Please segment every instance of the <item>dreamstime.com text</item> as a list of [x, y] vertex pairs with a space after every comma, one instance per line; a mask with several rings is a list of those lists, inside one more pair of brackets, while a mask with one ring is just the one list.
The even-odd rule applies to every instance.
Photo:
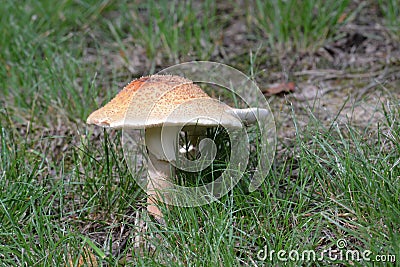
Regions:
[[268, 250], [266, 245], [265, 247], [257, 252], [257, 259], [264, 261], [280, 261], [284, 262], [291, 261], [295, 262], [298, 261], [310, 262], [321, 261], [348, 261], [359, 262], [363, 261], [372, 262], [388, 262], [392, 263], [396, 262], [396, 255], [392, 254], [385, 254], [373, 255], [372, 251], [366, 250], [361, 251], [353, 249], [347, 249], [347, 241], [343, 239], [340, 239], [336, 241], [337, 249], [328, 249], [317, 252], [313, 250], [305, 250], [301, 251], [297, 250], [289, 250], [291, 251], [283, 250]]

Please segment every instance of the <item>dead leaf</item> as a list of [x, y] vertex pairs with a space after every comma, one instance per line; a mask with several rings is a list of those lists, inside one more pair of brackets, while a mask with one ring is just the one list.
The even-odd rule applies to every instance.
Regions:
[[295, 90], [295, 83], [293, 82], [289, 82], [285, 83], [281, 83], [268, 88], [261, 91], [267, 96], [274, 95], [282, 93], [287, 93], [294, 92]]
[[347, 13], [343, 13], [339, 16], [338, 21], [339, 24], [344, 22], [347, 17], [348, 17]]
[[[79, 256], [78, 262], [77, 265], [78, 267], [87, 266], [94, 267], [98, 267], [98, 263], [95, 256], [91, 250], [88, 246], [85, 246], [83, 249], [83, 254]], [[68, 262], [67, 267], [73, 267], [74, 265], [72, 258], [70, 254], [68, 254]]]

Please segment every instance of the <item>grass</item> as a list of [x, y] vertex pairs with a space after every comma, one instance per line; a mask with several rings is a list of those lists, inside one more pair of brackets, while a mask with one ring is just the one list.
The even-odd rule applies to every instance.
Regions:
[[[207, 0], [200, 4], [189, 1], [182, 5], [151, 2], [133, 4], [129, 1], [28, 1], [18, 5], [6, 0], [0, 8], [0, 53], [0, 266], [94, 266], [98, 265], [117, 266], [124, 265], [135, 266], [229, 266], [248, 265], [261, 266], [268, 262], [257, 257], [260, 250], [274, 251], [337, 249], [337, 239], [346, 239], [348, 249], [370, 250], [373, 255], [395, 255], [399, 261], [400, 139], [399, 101], [395, 97], [380, 107], [384, 119], [362, 127], [334, 120], [329, 122], [319, 119], [312, 107], [307, 112], [308, 122], [304, 127], [295, 107], [289, 115], [296, 135], [289, 139], [279, 138], [280, 148], [271, 171], [259, 190], [247, 192], [251, 169], [231, 192], [213, 204], [200, 207], [163, 209], [166, 215], [166, 225], [160, 225], [146, 217], [144, 194], [129, 171], [122, 152], [121, 133], [86, 126], [84, 122], [88, 114], [113, 96], [123, 84], [137, 76], [150, 73], [166, 65], [185, 60], [226, 60], [213, 53], [221, 47], [220, 39], [224, 27], [233, 21], [248, 18], [248, 9], [242, 9], [238, 3], [229, 7]], [[301, 12], [292, 14], [281, 4], [282, 12], [294, 20], [278, 24], [266, 24], [267, 18], [275, 19], [268, 8], [260, 8], [252, 29], [246, 36], [265, 43], [260, 31], [274, 32], [267, 45], [289, 47], [295, 51], [315, 48], [331, 37], [335, 38], [338, 18], [347, 7], [348, 1], [337, 1], [336, 11], [320, 10], [326, 21], [314, 20], [310, 12], [311, 4], [322, 5], [317, 1], [307, 1]], [[130, 73], [132, 57], [143, 57], [145, 68]], [[256, 76], [253, 66], [238, 58], [231, 65], [240, 65]], [[303, 262], [305, 266], [338, 263], [326, 257], [324, 261]], [[371, 265], [375, 263], [352, 261], [357, 266]], [[233, 15], [223, 15], [221, 10], [231, 10]], [[147, 221], [147, 231], [143, 231], [141, 221]], [[281, 264], [274, 255], [274, 264]], [[293, 266], [299, 262], [288, 261]]]
[[260, 32], [261, 36], [267, 39], [271, 47], [278, 51], [286, 51], [290, 50], [303, 51], [315, 50], [322, 46], [326, 42], [328, 38], [331, 38], [337, 34], [337, 30], [347, 17], [346, 10], [349, 4], [349, 0], [331, 1], [327, 1], [313, 0], [304, 2], [296, 0], [283, 1], [279, 0], [269, 1], [265, 1], [255, 0], [254, 15], [255, 23]]
[[379, 8], [384, 18], [384, 23], [389, 30], [392, 34], [394, 38], [399, 39], [398, 37], [400, 33], [400, 23], [398, 19], [399, 14], [400, 16], [400, 11], [399, 2], [395, 0], [391, 0], [383, 1], [379, 0], [378, 3]]
[[217, 22], [216, 9], [216, 4], [212, 1], [208, 0], [200, 3], [196, 3], [192, 1], [186, 1], [185, 3], [178, 5], [178, 1], [162, 1], [158, 3], [154, 1], [150, 1], [145, 4], [136, 6], [131, 15], [125, 22], [133, 26], [128, 28], [127, 32], [134, 36], [140, 34], [140, 42], [146, 49], [146, 53], [148, 57], [153, 59], [159, 56], [160, 51], [164, 51], [172, 62], [178, 63], [181, 55], [191, 54], [191, 57], [201, 60], [209, 58], [214, 49], [215, 39], [219, 37], [214, 33], [219, 29], [212, 26]]

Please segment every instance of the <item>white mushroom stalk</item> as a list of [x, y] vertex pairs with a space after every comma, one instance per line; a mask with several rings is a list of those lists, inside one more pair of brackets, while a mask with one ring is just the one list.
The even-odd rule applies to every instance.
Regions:
[[148, 170], [147, 191], [148, 197], [147, 202], [148, 204], [147, 209], [157, 220], [162, 221], [162, 214], [157, 205], [157, 201], [169, 196], [167, 191], [172, 189], [172, 183], [171, 179], [175, 174], [175, 168], [171, 165], [164, 152], [164, 148], [168, 154], [175, 154], [174, 148], [176, 147], [174, 143], [175, 138], [174, 131], [168, 131], [173, 134], [169, 137], [170, 141], [163, 146], [161, 136], [162, 128], [158, 127], [146, 129], [145, 134], [145, 138], [148, 155]]

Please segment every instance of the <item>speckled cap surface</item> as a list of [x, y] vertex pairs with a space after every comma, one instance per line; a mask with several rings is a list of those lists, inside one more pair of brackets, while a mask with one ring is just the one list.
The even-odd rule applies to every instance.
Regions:
[[230, 107], [221, 102], [210, 97], [197, 85], [190, 80], [179, 76], [167, 75], [153, 75], [140, 78], [133, 81], [126, 86], [108, 103], [103, 107], [93, 112], [87, 119], [87, 124], [93, 124], [104, 127], [140, 129], [152, 127], [186, 125], [215, 126], [219, 124], [231, 127], [242, 127], [241, 123], [230, 111]]

